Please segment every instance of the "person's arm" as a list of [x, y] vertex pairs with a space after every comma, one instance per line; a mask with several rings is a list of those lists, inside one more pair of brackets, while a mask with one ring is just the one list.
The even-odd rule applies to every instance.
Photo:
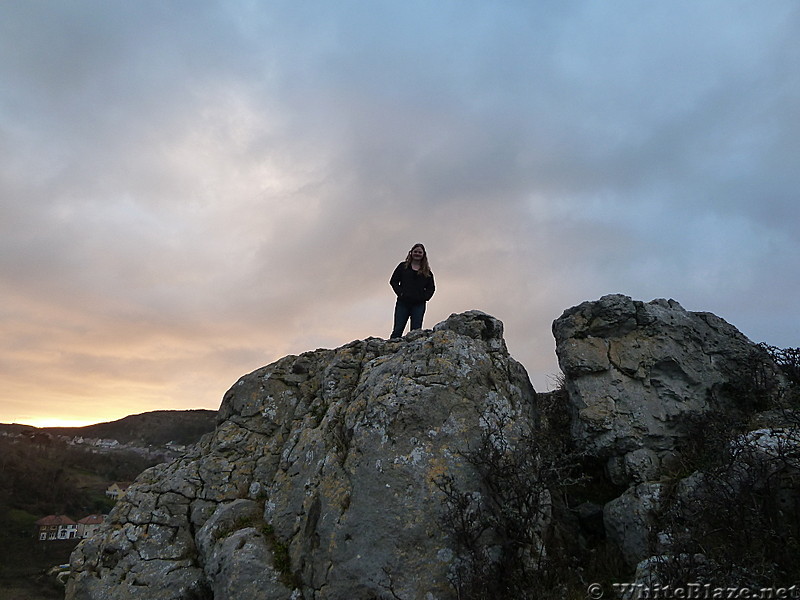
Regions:
[[402, 292], [401, 285], [402, 274], [401, 269], [403, 267], [403, 263], [400, 263], [395, 269], [391, 277], [389, 282], [397, 297], [400, 297]]
[[433, 295], [435, 291], [435, 284], [434, 279], [432, 271], [430, 275], [429, 281], [425, 287], [425, 299], [426, 301], [430, 300]]

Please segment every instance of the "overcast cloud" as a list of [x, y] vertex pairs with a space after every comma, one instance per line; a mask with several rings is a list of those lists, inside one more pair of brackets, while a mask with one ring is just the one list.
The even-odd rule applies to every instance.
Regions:
[[462, 310], [480, 309], [503, 320], [510, 351], [527, 369], [536, 388], [545, 391], [558, 371], [550, 325], [567, 307], [614, 292], [640, 299], [673, 298], [689, 310], [714, 311], [752, 339], [783, 347], [800, 345], [799, 284], [800, 156], [800, 5], [793, 0], [639, 2], [405, 1], [98, 1], [8, 0], [0, 8], [0, 422], [104, 421], [155, 409], [214, 408], [237, 377], [285, 355], [390, 333], [393, 302], [388, 276], [414, 242], [425, 242], [439, 288], [426, 313], [426, 327]]

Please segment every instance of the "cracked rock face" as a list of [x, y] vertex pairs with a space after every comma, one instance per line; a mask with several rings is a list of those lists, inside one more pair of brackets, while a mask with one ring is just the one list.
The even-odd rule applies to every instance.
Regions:
[[[690, 418], [710, 411], [734, 409], [735, 401], [726, 393], [751, 366], [757, 347], [734, 327], [713, 314], [687, 311], [673, 300], [656, 300], [646, 303], [621, 295], [608, 295], [595, 302], [586, 302], [567, 310], [553, 324], [557, 355], [573, 410], [573, 436], [592, 454], [607, 458], [610, 476], [620, 485], [657, 479], [675, 458], [676, 441], [690, 434]], [[778, 379], [777, 368], [769, 360], [765, 365]]]
[[142, 473], [113, 511], [101, 531], [74, 550], [66, 598], [72, 600], [331, 599], [353, 600], [381, 597], [454, 599], [448, 576], [453, 567], [452, 542], [439, 523], [444, 499], [435, 482], [444, 475], [452, 476], [464, 489], [484, 493], [477, 473], [458, 453], [476, 447], [490, 414], [510, 416], [502, 443], [512, 443], [522, 429], [531, 427], [536, 396], [524, 368], [507, 354], [501, 322], [477, 310], [452, 316], [431, 330], [413, 332], [401, 340], [365, 339], [334, 350], [321, 350], [284, 358], [241, 378], [225, 395], [218, 416], [218, 428], [185, 456]]

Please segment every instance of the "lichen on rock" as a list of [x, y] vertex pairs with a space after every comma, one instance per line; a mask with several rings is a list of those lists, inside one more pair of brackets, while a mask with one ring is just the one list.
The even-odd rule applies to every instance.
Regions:
[[[477, 444], [483, 422], [498, 412], [509, 416], [504, 442], [513, 445], [517, 427], [529, 427], [535, 417], [535, 394], [524, 368], [507, 354], [501, 322], [477, 310], [452, 316], [431, 330], [416, 331], [399, 340], [364, 339], [333, 350], [320, 350], [284, 358], [244, 376], [225, 394], [218, 414], [218, 428], [185, 457], [142, 474], [113, 511], [101, 533], [75, 550], [68, 599], [146, 598], [152, 600], [203, 598], [348, 599], [379, 597], [390, 589], [402, 597], [453, 598], [449, 577], [453, 560], [452, 541], [441, 527], [442, 494], [435, 481], [446, 474], [466, 488], [482, 493], [480, 477], [460, 453]], [[274, 555], [276, 542], [280, 544], [287, 560], [278, 565]]]

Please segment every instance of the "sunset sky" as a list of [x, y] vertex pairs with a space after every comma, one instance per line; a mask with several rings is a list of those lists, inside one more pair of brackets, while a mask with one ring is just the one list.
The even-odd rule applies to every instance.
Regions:
[[558, 371], [550, 325], [566, 308], [616, 292], [644, 301], [672, 297], [689, 310], [714, 312], [753, 340], [781, 347], [800, 347], [800, 4], [794, 0], [554, 1], [495, 0], [312, 1], [280, 0], [5, 0], [0, 7], [0, 422], [45, 425], [93, 423], [158, 409], [218, 408], [222, 395], [240, 376], [283, 356], [390, 333], [394, 296], [387, 279], [414, 242], [425, 242], [438, 287], [425, 315], [426, 328], [454, 313], [478, 308], [504, 321], [509, 350], [527, 369], [536, 390], [548, 390]]

